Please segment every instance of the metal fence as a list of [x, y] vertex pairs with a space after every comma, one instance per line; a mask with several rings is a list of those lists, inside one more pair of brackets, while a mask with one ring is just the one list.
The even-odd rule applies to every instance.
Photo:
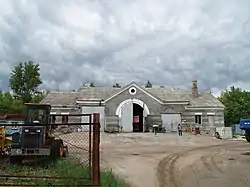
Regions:
[[[3, 124], [0, 133], [1, 148], [0, 167], [0, 186], [100, 186], [100, 154], [99, 150], [100, 136], [100, 114], [74, 114], [60, 115], [33, 115], [32, 121], [22, 124], [16, 124], [12, 127], [9, 123]], [[17, 118], [25, 118], [28, 116], [20, 115], [0, 115], [0, 117]], [[63, 141], [63, 145], [57, 146], [55, 142], [60, 142]], [[46, 131], [49, 133], [47, 137]], [[46, 122], [41, 124], [41, 121]]]

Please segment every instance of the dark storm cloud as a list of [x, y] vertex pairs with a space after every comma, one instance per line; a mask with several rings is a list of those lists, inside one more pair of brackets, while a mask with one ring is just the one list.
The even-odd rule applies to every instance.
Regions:
[[126, 1], [114, 0], [110, 1], [56, 0], [50, 2], [38, 0], [34, 1], [30, 0], [10, 1], [0, 0], [1, 11], [0, 16], [0, 84], [2, 88], [7, 89], [9, 74], [14, 65], [23, 61], [33, 60], [40, 63], [42, 78], [44, 82], [42, 88], [67, 90], [76, 89], [83, 83], [93, 81], [99, 85], [111, 85], [117, 81], [124, 85], [133, 80], [143, 83], [150, 79], [154, 84], [175, 86], [188, 89], [193, 78], [199, 79], [200, 90], [220, 90], [232, 85], [242, 86], [249, 90], [248, 76], [250, 69], [250, 55], [249, 50], [250, 42], [250, 1], [246, 0], [239, 1], [227, 0], [212, 1], [208, 0], [191, 0], [183, 1], [161, 0], [136, 0]]

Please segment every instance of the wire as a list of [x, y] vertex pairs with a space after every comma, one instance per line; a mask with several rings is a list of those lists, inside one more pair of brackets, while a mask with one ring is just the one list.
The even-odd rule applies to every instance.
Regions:
[[[69, 142], [65, 140], [63, 140], [65, 143], [71, 145], [71, 146], [79, 149], [87, 152], [91, 152], [92, 151], [85, 148], [80, 147]], [[54, 136], [61, 139], [60, 135], [61, 136], [62, 135], [66, 135], [62, 133], [63, 134], [57, 135], [53, 133], [52, 133]], [[100, 157], [100, 160], [106, 162], [106, 160]], [[99, 150], [100, 153], [103, 153], [103, 151]], [[91, 143], [91, 140], [89, 140], [89, 143]], [[91, 133], [90, 131], [89, 133]], [[70, 134], [69, 132], [68, 134]]]
[[[83, 150], [87, 152], [92, 151], [85, 148], [80, 147], [69, 142], [70, 141], [63, 140], [66, 144], [71, 145], [73, 147], [77, 148], [81, 150]], [[59, 135], [57, 135], [53, 133], [54, 136], [61, 139], [60, 135]], [[66, 134], [61, 134], [61, 135], [65, 135]], [[90, 140], [89, 143], [91, 143]], [[69, 132], [69, 134], [70, 134], [70, 133]]]

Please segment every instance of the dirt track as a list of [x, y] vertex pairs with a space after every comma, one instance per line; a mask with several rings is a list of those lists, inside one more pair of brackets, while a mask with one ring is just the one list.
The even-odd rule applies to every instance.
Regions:
[[243, 187], [250, 186], [250, 177], [249, 173], [250, 161], [250, 157], [246, 151], [249, 150], [249, 143], [248, 145], [240, 143], [236, 147], [235, 143], [231, 143], [226, 145], [213, 146], [198, 148], [191, 150], [172, 154], [161, 161], [158, 166], [158, 171], [157, 171], [159, 183], [159, 187], [206, 187], [215, 186], [226, 187], [232, 186]]
[[196, 136], [187, 134], [180, 138], [174, 134], [161, 134], [156, 137], [151, 134], [129, 134], [107, 135], [103, 134], [101, 146], [102, 148], [102, 160], [103, 166], [110, 167], [129, 181], [133, 187], [143, 187], [147, 186], [154, 187], [208, 187], [212, 186], [227, 187], [232, 186], [243, 187], [250, 186], [250, 177], [249, 173], [250, 163], [250, 155], [245, 154], [250, 150], [250, 145], [242, 141], [225, 141], [219, 140], [209, 137]]
[[[107, 168], [112, 168], [115, 172], [123, 177], [130, 183], [132, 187], [212, 187], [229, 187], [233, 186], [242, 187], [250, 187], [250, 176], [249, 172], [250, 164], [250, 155], [245, 154], [250, 150], [250, 144], [243, 141], [231, 141], [218, 140], [212, 137], [198, 136], [186, 134], [181, 138], [175, 134], [160, 134], [157, 136], [151, 133], [137, 133], [109, 134], [101, 133], [101, 166]], [[81, 147], [86, 147], [87, 137], [84, 133], [75, 133], [64, 137], [74, 144]], [[88, 155], [80, 153], [78, 156], [87, 158]], [[73, 152], [71, 154], [77, 154]]]

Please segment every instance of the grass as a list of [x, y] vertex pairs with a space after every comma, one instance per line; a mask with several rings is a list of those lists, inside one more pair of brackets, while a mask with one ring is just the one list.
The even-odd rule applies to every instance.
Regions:
[[[4, 170], [9, 174], [36, 176], [54, 176], [68, 179], [46, 179], [22, 178], [18, 178], [8, 179], [8, 183], [12, 183], [21, 185], [22, 184], [30, 184], [40, 186], [46, 186], [61, 185], [66, 186], [85, 185], [90, 184], [89, 171], [87, 167], [82, 164], [79, 164], [79, 162], [73, 161], [69, 158], [65, 159], [61, 159], [55, 162], [51, 163], [43, 163], [35, 166], [33, 165], [12, 165]], [[119, 177], [112, 172], [112, 170], [102, 170], [101, 173], [101, 187], [127, 187], [127, 184]], [[0, 184], [7, 182], [0, 180]]]

